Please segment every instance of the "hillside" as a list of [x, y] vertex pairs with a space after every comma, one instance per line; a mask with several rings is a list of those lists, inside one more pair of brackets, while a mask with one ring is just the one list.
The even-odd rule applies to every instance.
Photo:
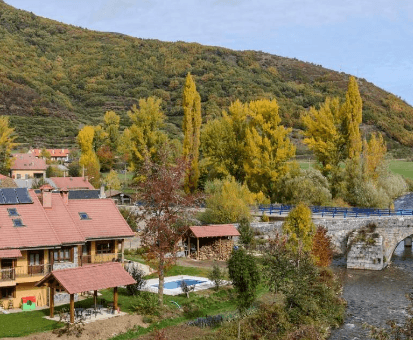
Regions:
[[[106, 110], [113, 110], [122, 116], [121, 124], [125, 127], [128, 123], [126, 112], [139, 98], [155, 95], [163, 99], [163, 108], [168, 117], [167, 131], [173, 135], [179, 135], [183, 111], [181, 107], [182, 88], [187, 71], [193, 74], [201, 97], [204, 121], [214, 117], [236, 99], [244, 101], [260, 98], [277, 98], [284, 124], [300, 129], [299, 117], [304, 110], [323, 101], [327, 95], [344, 97], [348, 79], [348, 74], [335, 72], [313, 64], [254, 51], [233, 51], [228, 49], [181, 42], [172, 43], [134, 38], [119, 34], [97, 32], [64, 24], [37, 16], [31, 13], [13, 8], [0, 0], [0, 114], [9, 115], [22, 143], [29, 143], [34, 146], [66, 146], [72, 143], [81, 124], [97, 124]], [[388, 137], [407, 146], [413, 146], [413, 108], [395, 96], [377, 87], [363, 79], [359, 79], [359, 86], [363, 101], [363, 122], [385, 132]]]

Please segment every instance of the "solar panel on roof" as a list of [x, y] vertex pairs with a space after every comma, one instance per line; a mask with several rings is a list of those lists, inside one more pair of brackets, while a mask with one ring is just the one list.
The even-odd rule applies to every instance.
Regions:
[[19, 203], [15, 190], [12, 188], [3, 188], [2, 190], [1, 188], [4, 197], [5, 199], [5, 204], [17, 204]]
[[17, 195], [17, 197], [20, 203], [24, 204], [29, 203], [33, 203], [31, 197], [29, 196], [28, 189], [26, 188], [16, 188], [14, 189]]
[[5, 199], [2, 193], [1, 188], [0, 191], [0, 203], [1, 205], [5, 204]]

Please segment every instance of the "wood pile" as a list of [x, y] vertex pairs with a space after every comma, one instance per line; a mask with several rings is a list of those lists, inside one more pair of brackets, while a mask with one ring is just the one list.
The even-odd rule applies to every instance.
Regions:
[[[199, 259], [202, 260], [210, 259], [223, 260], [228, 260], [232, 251], [234, 245], [233, 240], [225, 238], [221, 239], [221, 252], [220, 249], [220, 242], [219, 238], [208, 239], [208, 241], [204, 240], [200, 241], [200, 250]], [[196, 258], [197, 254], [196, 253], [192, 253], [191, 257]]]

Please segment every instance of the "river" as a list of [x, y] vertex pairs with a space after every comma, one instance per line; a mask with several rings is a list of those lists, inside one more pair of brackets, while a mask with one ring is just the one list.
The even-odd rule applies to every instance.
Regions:
[[[403, 320], [406, 315], [406, 309], [409, 303], [406, 297], [407, 293], [413, 292], [413, 258], [412, 247], [404, 247], [404, 242], [400, 242], [394, 253], [389, 266], [381, 271], [354, 270], [346, 269], [344, 259], [333, 261], [333, 269], [341, 279], [343, 284], [343, 296], [348, 303], [344, 324], [338, 329], [333, 331], [330, 337], [331, 340], [369, 339], [367, 332], [362, 326], [363, 322], [378, 326], [384, 326], [386, 321], [390, 319]], [[395, 201], [395, 209], [413, 209], [413, 194], [409, 194]]]

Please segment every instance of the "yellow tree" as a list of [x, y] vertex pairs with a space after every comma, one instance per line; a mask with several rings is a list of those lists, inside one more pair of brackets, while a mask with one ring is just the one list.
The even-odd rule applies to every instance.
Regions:
[[183, 126], [184, 137], [183, 146], [183, 156], [190, 161], [190, 166], [185, 181], [185, 191], [193, 193], [197, 188], [199, 176], [199, 168], [198, 164], [199, 158], [200, 136], [200, 129], [202, 120], [201, 115], [200, 95], [196, 90], [196, 86], [192, 77], [189, 72], [186, 78], [183, 96], [183, 107], [184, 111]]
[[340, 106], [338, 98], [331, 99], [327, 97], [325, 102], [318, 111], [313, 107], [305, 114], [302, 117], [302, 121], [305, 127], [304, 136], [304, 142], [314, 153], [319, 163], [319, 169], [325, 177], [330, 178], [338, 171], [340, 162], [344, 160], [344, 156], [343, 152], [345, 145], [345, 140], [340, 130], [341, 124]]
[[119, 179], [118, 173], [114, 170], [110, 170], [109, 174], [108, 174], [104, 180], [104, 182], [107, 188], [109, 188], [110, 194], [111, 196], [111, 191], [114, 190], [119, 190], [121, 187], [121, 183]]
[[282, 231], [285, 236], [286, 234], [288, 238], [287, 243], [287, 247], [295, 253], [298, 253], [299, 250], [306, 251], [311, 251], [313, 244], [313, 237], [316, 231], [316, 228], [312, 220], [311, 211], [304, 203], [299, 203], [295, 208], [291, 210], [286, 219], [282, 227]]
[[203, 169], [208, 172], [209, 178], [223, 178], [229, 175], [234, 177], [238, 182], [243, 183], [245, 180], [245, 173], [244, 164], [246, 156], [245, 153], [245, 141], [247, 122], [248, 107], [243, 105], [239, 100], [231, 104], [229, 108], [228, 113], [224, 111], [222, 117], [206, 123], [201, 132], [201, 148], [203, 156], [201, 163]]
[[131, 127], [125, 132], [123, 137], [124, 141], [128, 143], [131, 148], [129, 152], [130, 158], [130, 166], [131, 170], [138, 171], [143, 164], [145, 157], [149, 157], [153, 161], [160, 146], [167, 141], [167, 135], [160, 130], [164, 123], [165, 117], [160, 107], [162, 100], [154, 97], [149, 97], [148, 99], [139, 99], [139, 109], [134, 105], [128, 113], [128, 115], [132, 123]]
[[248, 125], [246, 131], [246, 142], [245, 146], [246, 158], [244, 165], [246, 176], [246, 180], [250, 189], [255, 192], [263, 191], [272, 201], [276, 192], [276, 187], [277, 180], [288, 172], [289, 168], [288, 161], [295, 156], [295, 147], [289, 140], [288, 135], [292, 130], [280, 125], [281, 119], [278, 113], [278, 105], [276, 100], [259, 100], [250, 102], [245, 108], [248, 110]]
[[346, 141], [346, 158], [358, 160], [362, 150], [362, 143], [359, 126], [362, 121], [362, 100], [358, 88], [357, 82], [355, 78], [351, 76], [349, 80], [348, 88], [346, 94], [346, 100], [341, 109], [341, 117], [343, 129], [343, 133]]
[[9, 118], [6, 116], [0, 116], [0, 174], [8, 175], [10, 168], [12, 164], [11, 152], [13, 148], [17, 145], [14, 141], [16, 137], [14, 132], [14, 128], [9, 128]]
[[376, 183], [380, 174], [379, 170], [384, 158], [387, 151], [387, 148], [382, 136], [380, 133], [372, 133], [369, 141], [364, 140], [363, 145], [363, 166], [364, 174], [368, 179], [372, 179]]
[[113, 111], [107, 111], [104, 116], [103, 123], [103, 128], [107, 134], [110, 149], [112, 152], [116, 151], [118, 146], [119, 140], [119, 129], [120, 117]]
[[94, 153], [93, 144], [95, 132], [94, 127], [90, 126], [85, 126], [79, 133], [77, 137], [77, 142], [81, 150], [81, 156], [79, 162], [80, 165], [84, 167], [91, 183], [95, 187], [99, 186], [100, 176], [100, 168], [99, 161], [95, 152]]

